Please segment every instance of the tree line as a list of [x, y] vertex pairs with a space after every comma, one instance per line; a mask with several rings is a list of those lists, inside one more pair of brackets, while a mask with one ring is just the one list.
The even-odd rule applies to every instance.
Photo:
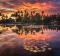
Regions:
[[[22, 12], [24, 11], [19, 11], [15, 12], [13, 15], [12, 13], [10, 17], [6, 16], [8, 15], [5, 16], [4, 14], [0, 13], [0, 23], [17, 23], [26, 24], [24, 23], [31, 24], [60, 24], [59, 21], [60, 23], [60, 14], [59, 13], [57, 14], [52, 15], [48, 16], [49, 15], [45, 16], [44, 13], [44, 12], [43, 10], [40, 16], [40, 13], [36, 13], [35, 11], [31, 11], [30, 13], [26, 11]], [[42, 19], [43, 19], [43, 20], [42, 21]]]

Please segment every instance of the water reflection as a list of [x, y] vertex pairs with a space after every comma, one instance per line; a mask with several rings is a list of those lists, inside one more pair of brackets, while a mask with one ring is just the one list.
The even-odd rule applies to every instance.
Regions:
[[[3, 34], [3, 32], [8, 33], [6, 32], [11, 32], [9, 34], [14, 32], [15, 33], [16, 33], [18, 37], [24, 39], [23, 46], [24, 50], [35, 53], [40, 52], [44, 52], [48, 50], [50, 51], [54, 48], [52, 48], [50, 42], [48, 41], [53, 41], [51, 40], [56, 38], [54, 38], [57, 31], [58, 33], [60, 29], [60, 27], [58, 26], [42, 26], [44, 25], [38, 26], [34, 25], [32, 26], [33, 25], [29, 26], [13, 25], [0, 25], [0, 34]], [[50, 31], [51, 31], [51, 32], [50, 33]], [[55, 33], [55, 31], [56, 31], [56, 32]], [[53, 33], [53, 34], [52, 35], [52, 33]], [[57, 35], [58, 35], [58, 34], [57, 33]], [[7, 35], [6, 34], [6, 36], [7, 36]]]
[[28, 41], [27, 39], [24, 43], [24, 49], [28, 50], [28, 51], [36, 53], [37, 52], [45, 52], [48, 48], [48, 50], [52, 50], [52, 48], [47, 47], [49, 46], [49, 42], [48, 44], [47, 42], [43, 40], [39, 40], [37, 41], [33, 39]]
[[42, 26], [44, 25], [38, 26], [27, 26], [15, 25], [0, 25], [0, 32], [3, 32], [5, 30], [9, 30], [9, 29], [16, 33], [20, 35], [25, 34], [25, 35], [29, 34], [29, 33], [33, 35], [37, 33], [37, 32], [41, 32], [39, 33], [44, 34], [44, 31], [49, 30], [54, 31], [52, 30], [56, 30], [58, 32], [59, 29], [60, 31], [60, 27], [58, 26]]

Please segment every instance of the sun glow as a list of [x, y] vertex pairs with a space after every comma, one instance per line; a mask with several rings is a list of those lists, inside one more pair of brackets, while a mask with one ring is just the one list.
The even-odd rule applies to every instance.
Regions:
[[7, 11], [4, 12], [3, 10], [3, 13], [8, 12], [10, 12], [6, 14], [8, 14], [11, 15], [9, 14], [13, 12], [20, 11], [22, 10], [22, 11], [26, 10], [30, 12], [31, 11], [35, 11], [40, 13], [41, 15], [41, 11], [45, 11], [45, 15], [50, 14], [52, 14], [48, 11], [51, 9], [57, 8], [51, 3], [45, 3], [47, 2], [42, 3], [38, 2], [34, 3], [24, 2], [23, 1], [21, 5], [17, 5], [11, 4], [14, 5], [14, 8], [12, 9], [7, 8], [3, 9]]
[[[17, 10], [25, 10], [29, 11], [34, 10], [37, 12], [42, 13], [40, 12], [44, 10], [45, 11], [47, 11], [52, 8], [56, 8], [50, 3], [41, 3], [37, 2], [33, 4], [31, 3], [29, 3], [23, 2], [23, 5], [19, 5], [14, 8]], [[45, 12], [45, 14], [48, 14], [48, 12]]]

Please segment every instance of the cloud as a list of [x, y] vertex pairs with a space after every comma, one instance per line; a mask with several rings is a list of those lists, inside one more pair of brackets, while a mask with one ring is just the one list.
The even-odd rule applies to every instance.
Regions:
[[5, 12], [9, 11], [10, 12], [14, 12], [14, 10], [9, 8], [0, 8], [0, 11], [4, 11]]
[[60, 0], [0, 0], [0, 8], [8, 8], [16, 10], [15, 9], [17, 10], [18, 9], [22, 10], [20, 9], [24, 10], [25, 9], [31, 10], [35, 10], [34, 9], [39, 11], [40, 10], [44, 10], [46, 12], [50, 12], [51, 14], [51, 11], [54, 13], [60, 12], [59, 8], [60, 10]]

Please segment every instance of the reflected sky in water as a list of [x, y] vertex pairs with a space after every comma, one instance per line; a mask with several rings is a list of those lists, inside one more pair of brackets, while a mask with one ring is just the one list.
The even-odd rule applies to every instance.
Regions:
[[[55, 49], [60, 47], [59, 43], [60, 43], [60, 26], [43, 26], [42, 24], [40, 27], [39, 25], [31, 25], [31, 26], [21, 26], [21, 25], [0, 25], [0, 44], [1, 44], [1, 42], [3, 42], [3, 41], [7, 41], [8, 38], [8, 36], [10, 40], [8, 41], [9, 42], [10, 46], [13, 46], [13, 44], [11, 43], [12, 40], [15, 41], [16, 43], [19, 43], [18, 45], [22, 45], [24, 50], [29, 52], [37, 53], [37, 52], [46, 52], [46, 51], [51, 51]], [[1, 38], [1, 37], [4, 37], [4, 38]], [[6, 40], [5, 37], [6, 37]], [[16, 39], [15, 39], [16, 36]], [[5, 40], [4, 39], [5, 39]], [[17, 39], [18, 39], [18, 40]], [[17, 41], [16, 41], [17, 40]], [[7, 43], [7, 42], [6, 42]]]

